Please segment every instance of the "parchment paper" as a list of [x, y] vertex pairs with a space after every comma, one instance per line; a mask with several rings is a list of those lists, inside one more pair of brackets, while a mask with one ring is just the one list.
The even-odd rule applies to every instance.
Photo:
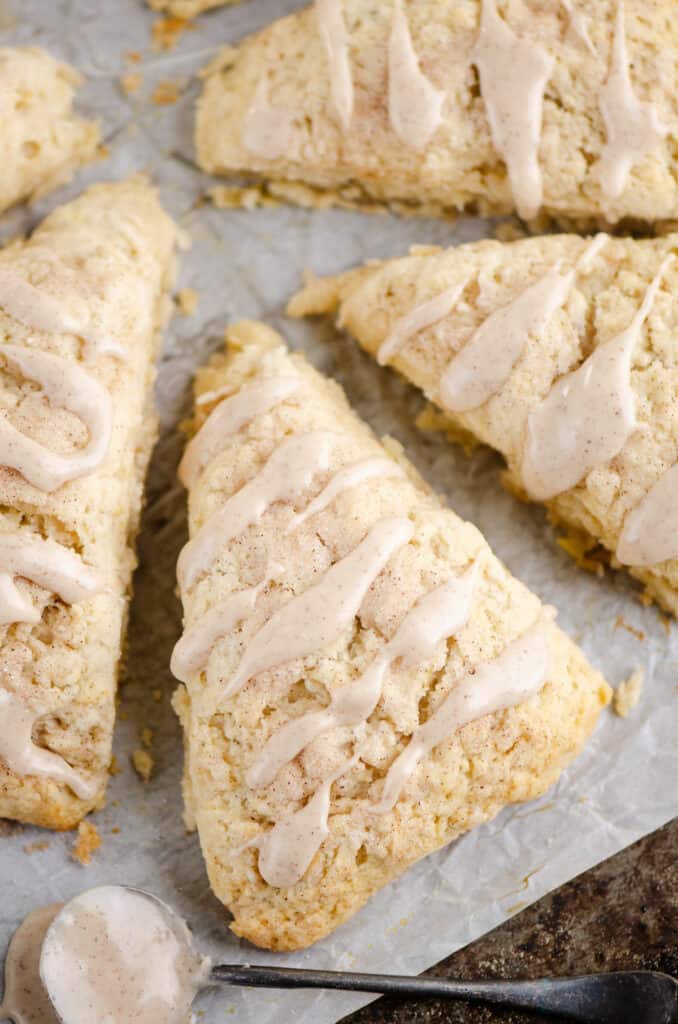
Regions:
[[[319, 967], [419, 972], [582, 871], [670, 819], [678, 809], [678, 632], [653, 609], [640, 606], [637, 590], [619, 573], [598, 579], [577, 569], [559, 548], [541, 510], [517, 504], [498, 484], [499, 459], [483, 450], [470, 459], [440, 438], [420, 434], [412, 424], [422, 399], [392, 373], [379, 369], [327, 324], [286, 322], [282, 311], [305, 266], [332, 273], [368, 258], [402, 254], [412, 242], [451, 244], [489, 234], [489, 223], [470, 219], [450, 223], [332, 211], [318, 213], [286, 208], [254, 212], [220, 211], [199, 200], [212, 182], [192, 166], [192, 107], [199, 88], [193, 76], [223, 42], [233, 41], [299, 4], [291, 0], [255, 0], [203, 16], [170, 53], [150, 51], [152, 16], [140, 0], [5, 0], [0, 3], [0, 44], [37, 43], [76, 64], [87, 76], [80, 106], [101, 117], [112, 155], [78, 176], [76, 183], [33, 208], [0, 217], [1, 239], [31, 224], [90, 182], [147, 168], [161, 185], [163, 201], [193, 239], [192, 251], [183, 255], [180, 283], [200, 292], [195, 316], [176, 316], [168, 330], [157, 389], [164, 430], [152, 463], [115, 750], [120, 773], [111, 780], [107, 807], [93, 817], [104, 843], [86, 869], [69, 857], [74, 838], [0, 822], [0, 956], [19, 921], [36, 905], [65, 899], [85, 887], [113, 881], [145, 886], [171, 902], [190, 922], [200, 947], [221, 960], [270, 961]], [[239, 944], [227, 929], [227, 916], [209, 890], [196, 836], [184, 834], [180, 791], [181, 746], [179, 726], [168, 703], [174, 684], [167, 666], [180, 626], [180, 609], [174, 594], [174, 563], [185, 534], [184, 497], [174, 478], [182, 442], [176, 425], [189, 410], [191, 371], [220, 345], [225, 325], [237, 317], [261, 317], [276, 326], [321, 369], [336, 376], [361, 414], [379, 431], [399, 437], [422, 473], [461, 515], [473, 519], [511, 570], [561, 611], [558, 619], [614, 684], [643, 665], [647, 680], [640, 704], [626, 720], [606, 711], [594, 738], [554, 790], [537, 803], [505, 810], [497, 819], [416, 866], [331, 937], [304, 954], [277, 958]], [[236, 1016], [239, 1022], [329, 1024], [365, 1002], [365, 997], [246, 991], [208, 994], [198, 1004], [208, 1024]], [[153, 730], [154, 776], [144, 785], [130, 767], [144, 727]], [[148, 96], [165, 80], [177, 82], [183, 94], [178, 103], [158, 107]], [[145, 83], [136, 95], [124, 96], [117, 79], [128, 72], [142, 72]], [[125, 58], [130, 50], [142, 55], [137, 65]]]

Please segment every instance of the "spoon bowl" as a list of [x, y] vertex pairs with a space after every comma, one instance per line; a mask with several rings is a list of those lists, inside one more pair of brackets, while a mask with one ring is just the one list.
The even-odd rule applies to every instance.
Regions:
[[63, 906], [46, 931], [41, 950], [39, 967], [42, 984], [61, 1024], [92, 1024], [93, 1020], [109, 1020], [114, 1024], [132, 1019], [142, 1024], [185, 1024], [195, 995], [206, 979], [210, 965], [194, 951], [188, 927], [180, 916], [162, 900], [145, 890], [123, 886], [103, 886], [82, 892]]

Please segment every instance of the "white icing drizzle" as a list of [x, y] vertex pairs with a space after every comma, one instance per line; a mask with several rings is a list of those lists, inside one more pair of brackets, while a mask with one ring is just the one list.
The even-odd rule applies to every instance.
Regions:
[[445, 369], [440, 386], [441, 402], [444, 408], [454, 412], [469, 411], [482, 405], [494, 395], [508, 379], [515, 364], [521, 356], [528, 338], [543, 331], [551, 317], [566, 301], [574, 276], [573, 270], [562, 274], [558, 263], [504, 307], [499, 308], [484, 321]]
[[394, 12], [389, 42], [389, 117], [392, 128], [404, 143], [416, 149], [421, 149], [425, 147], [441, 123], [444, 93], [436, 89], [421, 71], [412, 40], [407, 17], [403, 9], [402, 0], [394, 0]]
[[617, 13], [610, 68], [607, 80], [601, 89], [599, 103], [606, 131], [606, 142], [597, 167], [603, 193], [613, 199], [619, 197], [626, 187], [631, 168], [656, 147], [668, 130], [661, 123], [654, 103], [638, 101], [631, 83], [624, 22], [624, 4], [619, 0]]
[[292, 141], [294, 129], [294, 120], [292, 114], [285, 109], [272, 107], [269, 100], [268, 78], [264, 73], [258, 83], [253, 101], [246, 114], [243, 136], [243, 144], [248, 151], [266, 160], [277, 160], [288, 152]]
[[568, 15], [569, 23], [569, 30], [576, 39], [590, 52], [592, 56], [597, 57], [597, 52], [590, 37], [586, 23], [587, 19], [579, 9], [569, 0], [560, 0]]
[[611, 340], [597, 347], [579, 368], [561, 377], [552, 387], [548, 395], [530, 414], [522, 470], [522, 479], [528, 494], [540, 501], [549, 499], [575, 486], [593, 469], [610, 461], [622, 448], [635, 426], [635, 399], [630, 376], [633, 352], [644, 323], [651, 310], [664, 273], [674, 256], [668, 255], [646, 291], [640, 307], [627, 328]]
[[10, 771], [20, 776], [46, 776], [57, 782], [69, 786], [80, 799], [90, 799], [96, 794], [96, 786], [84, 780], [60, 755], [35, 745], [32, 740], [32, 730], [37, 719], [48, 712], [43, 711], [36, 713], [30, 710], [22, 700], [14, 694], [0, 688], [0, 760], [4, 761]]
[[66, 408], [80, 418], [88, 429], [90, 437], [86, 446], [71, 454], [59, 454], [52, 452], [17, 430], [4, 416], [0, 416], [0, 463], [21, 473], [30, 484], [46, 492], [54, 491], [66, 482], [90, 472], [102, 462], [108, 449], [112, 428], [112, 405], [109, 393], [97, 380], [79, 366], [52, 354], [11, 345], [0, 345], [0, 355], [12, 367], [41, 385], [50, 403]]
[[345, 25], [342, 0], [315, 0], [315, 9], [320, 33], [326, 49], [330, 68], [330, 81], [332, 102], [344, 131], [348, 131], [352, 118], [354, 99], [353, 83], [349, 55], [349, 36]]
[[[200, 670], [206, 663], [213, 647], [220, 638], [226, 635], [253, 612], [258, 595], [276, 573], [282, 571], [279, 566], [273, 564], [260, 584], [231, 595], [204, 614], [194, 626], [188, 630], [175, 646], [170, 666], [173, 673], [180, 681], [187, 682], [191, 674]], [[374, 477], [404, 476], [403, 470], [391, 459], [374, 457], [362, 460], [340, 469], [316, 498], [312, 500], [305, 510], [295, 516], [285, 531], [289, 533], [296, 529], [308, 518], [322, 511], [342, 492]]]
[[190, 589], [201, 574], [207, 571], [228, 543], [261, 517], [271, 505], [279, 501], [290, 502], [299, 497], [310, 485], [315, 475], [328, 468], [330, 454], [338, 436], [330, 432], [316, 431], [289, 437], [276, 448], [262, 469], [209, 518], [193, 539], [188, 542], [180, 553], [177, 569], [180, 586], [185, 590]]
[[318, 736], [339, 727], [356, 726], [367, 720], [380, 700], [387, 671], [400, 660], [405, 667], [411, 668], [432, 658], [442, 642], [457, 633], [467, 623], [470, 613], [477, 580], [478, 560], [460, 577], [451, 579], [422, 596], [406, 614], [394, 636], [357, 680], [341, 688], [334, 696], [329, 706], [292, 720], [272, 735], [246, 776], [247, 785], [256, 788], [269, 785], [283, 766], [291, 761]]
[[252, 678], [262, 672], [306, 656], [335, 642], [354, 620], [369, 588], [397, 549], [408, 543], [414, 533], [410, 520], [402, 517], [380, 519], [351, 552], [328, 569], [317, 583], [293, 598], [273, 615], [250, 640], [236, 671], [227, 684], [224, 695], [233, 696]]
[[296, 515], [284, 532], [288, 533], [298, 528], [303, 522], [327, 508], [340, 494], [359, 485], [365, 481], [379, 477], [405, 477], [404, 471], [393, 459], [381, 457], [369, 457], [341, 468], [330, 480], [317, 497], [313, 499], [305, 509]]
[[95, 572], [83, 562], [79, 555], [51, 539], [45, 539], [19, 532], [0, 534], [0, 626], [17, 622], [37, 623], [41, 616], [28, 597], [21, 593], [14, 582], [14, 577], [23, 577], [56, 594], [69, 605], [92, 596], [101, 590], [102, 584]]
[[263, 377], [243, 386], [238, 392], [224, 399], [215, 407], [187, 446], [178, 470], [179, 479], [186, 488], [192, 487], [206, 466], [223, 447], [224, 439], [235, 434], [257, 416], [268, 411], [294, 394], [300, 388], [301, 380], [295, 377]]
[[482, 0], [480, 30], [471, 59], [478, 69], [481, 88], [494, 145], [505, 162], [517, 210], [521, 218], [528, 219], [537, 215], [542, 203], [542, 178], [538, 160], [538, 152], [541, 133], [543, 96], [553, 65], [553, 59], [538, 43], [517, 37], [498, 13], [495, 0]]
[[278, 888], [286, 888], [294, 885], [304, 876], [320, 846], [329, 833], [328, 822], [332, 785], [356, 764], [356, 757], [345, 764], [319, 787], [304, 807], [278, 822], [268, 831], [256, 839], [254, 844], [259, 848], [258, 868], [261, 875], [268, 884]]
[[[0, 306], [7, 314], [20, 323], [36, 330], [52, 333], [74, 335], [85, 340], [92, 354], [98, 356], [108, 354], [120, 359], [125, 359], [125, 351], [119, 342], [96, 328], [91, 321], [91, 314], [85, 302], [81, 300], [77, 304], [77, 309], [67, 309], [63, 301], [33, 285], [9, 267], [0, 267]], [[73, 296], [71, 304], [76, 300]]]
[[545, 328], [553, 314], [565, 304], [574, 283], [577, 269], [586, 272], [594, 258], [608, 239], [607, 235], [599, 234], [589, 244], [574, 268], [563, 273], [559, 262], [509, 303], [493, 312], [480, 326], [448, 365], [441, 380], [440, 394], [443, 407], [454, 412], [465, 412], [479, 407], [489, 400], [505, 384], [521, 355], [530, 336], [538, 336]]
[[234, 629], [253, 613], [260, 593], [270, 581], [270, 572], [256, 585], [233, 593], [207, 611], [180, 639], [175, 646], [171, 657], [170, 668], [174, 676], [184, 683], [188, 682], [191, 675], [201, 670], [208, 660], [211, 652], [216, 643]]
[[413, 310], [397, 319], [390, 332], [380, 346], [377, 355], [377, 362], [381, 365], [386, 365], [403, 347], [409, 339], [424, 329], [438, 322], [447, 316], [456, 304], [469, 281], [466, 277], [463, 281], [454, 285], [414, 308]]
[[639, 503], [626, 517], [616, 550], [616, 555], [621, 564], [640, 567], [650, 566], [678, 557], [678, 462], [659, 478]]
[[544, 608], [537, 622], [509, 645], [494, 660], [478, 664], [455, 684], [452, 690], [428, 720], [417, 728], [408, 744], [391, 766], [386, 777], [380, 801], [373, 807], [376, 813], [386, 813], [395, 806], [407, 782], [420, 762], [436, 747], [472, 721], [523, 702], [539, 691], [546, 680], [549, 669], [549, 653], [548, 632], [553, 609]]

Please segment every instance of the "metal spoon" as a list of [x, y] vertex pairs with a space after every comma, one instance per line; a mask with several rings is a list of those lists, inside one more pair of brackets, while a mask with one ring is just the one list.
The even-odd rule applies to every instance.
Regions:
[[[204, 987], [219, 985], [276, 988], [332, 989], [431, 998], [458, 999], [551, 1014], [590, 1024], [678, 1024], [678, 981], [668, 975], [650, 971], [632, 971], [587, 975], [570, 978], [545, 978], [534, 980], [508, 981], [503, 980], [474, 982], [424, 977], [413, 977], [261, 966], [245, 964], [221, 964], [212, 966], [205, 978]], [[161, 909], [167, 925], [190, 948], [184, 922], [169, 905], [152, 894], [140, 889], [121, 887], [152, 900]], [[49, 984], [44, 984], [50, 997]]]

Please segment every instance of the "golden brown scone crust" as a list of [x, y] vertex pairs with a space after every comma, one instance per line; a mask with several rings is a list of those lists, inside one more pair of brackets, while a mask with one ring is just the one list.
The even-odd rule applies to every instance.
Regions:
[[0, 134], [0, 212], [20, 201], [34, 198], [68, 181], [76, 168], [94, 158], [100, 138], [98, 125], [75, 116], [73, 108], [75, 90], [82, 82], [81, 76], [71, 67], [57, 60], [43, 50], [31, 47], [13, 48], [0, 48], [0, 120], [2, 127]]
[[[282, 18], [212, 62], [197, 110], [196, 142], [200, 166], [213, 173], [251, 172], [268, 182], [274, 194], [302, 204], [384, 204], [430, 212], [468, 208], [483, 214], [510, 212], [515, 208], [504, 165], [492, 142], [486, 111], [470, 56], [478, 31], [480, 0], [405, 0], [404, 6], [421, 68], [436, 89], [446, 92], [442, 123], [426, 146], [419, 151], [402, 143], [390, 127], [387, 96], [387, 46], [393, 10], [392, 2], [373, 3], [368, 0], [343, 0], [354, 86], [354, 110], [350, 130], [344, 133], [332, 107], [327, 57], [312, 7]], [[639, 100], [653, 102], [668, 133], [654, 151], [635, 166], [619, 199], [604, 198], [594, 170], [606, 138], [599, 103], [600, 88], [607, 78], [617, 0], [572, 0], [584, 16], [595, 55], [573, 34], [565, 5], [558, 0], [539, 3], [498, 0], [498, 9], [516, 35], [537, 40], [556, 60], [546, 91], [539, 154], [544, 190], [543, 211], [555, 217], [591, 221], [606, 212], [610, 219], [631, 218], [649, 222], [678, 216], [678, 168], [673, 140], [678, 132], [678, 22], [672, 0], [625, 0], [625, 24], [633, 87]], [[294, 115], [294, 134], [281, 159], [266, 160], [248, 151], [243, 142], [245, 119], [262, 76], [266, 74], [271, 105]]]
[[[0, 308], [0, 341], [59, 355], [80, 365], [109, 390], [113, 400], [113, 434], [106, 458], [95, 471], [63, 485], [50, 494], [33, 487], [15, 471], [0, 466], [0, 531], [25, 531], [51, 538], [78, 552], [98, 573], [106, 589], [96, 596], [70, 606], [37, 585], [21, 580], [18, 584], [42, 613], [39, 624], [18, 623], [0, 627], [0, 685], [45, 709], [34, 730], [34, 741], [63, 756], [97, 791], [91, 800], [80, 800], [69, 787], [45, 777], [14, 775], [0, 759], [0, 816], [57, 829], [71, 828], [103, 799], [110, 761], [116, 687], [146, 469], [157, 430], [152, 393], [160, 330], [171, 307], [166, 293], [174, 273], [175, 225], [162, 209], [154, 189], [141, 176], [118, 183], [93, 186], [76, 200], [53, 211], [27, 241], [17, 240], [0, 253], [0, 267], [13, 267], [19, 258], [37, 285], [72, 298], [75, 280], [79, 297], [111, 324], [126, 353], [125, 362], [103, 354], [84, 362], [82, 342], [72, 335], [47, 333], [21, 325]], [[54, 451], [67, 452], [87, 440], [84, 425], [71, 412], [50, 406], [36, 387], [3, 367], [0, 376], [3, 409], [15, 426]]]
[[[414, 251], [407, 257], [367, 266], [334, 278], [311, 279], [290, 304], [289, 311], [296, 316], [336, 311], [340, 322], [374, 356], [396, 319], [430, 296], [471, 275], [462, 300], [447, 317], [411, 338], [391, 363], [441, 408], [440, 379], [445, 366], [487, 316], [509, 301], [561, 259], [569, 267], [585, 249], [585, 241], [573, 235], [552, 235], [503, 244], [492, 240], [463, 245], [444, 251]], [[520, 469], [528, 415], [548, 392], [555, 379], [578, 366], [594, 350], [629, 325], [664, 257], [678, 248], [677, 234], [654, 240], [609, 239], [587, 274], [579, 274], [566, 304], [552, 316], [542, 334], [531, 337], [505, 385], [485, 405], [465, 414], [446, 413], [451, 424], [501, 452], [509, 467], [508, 485], [522, 493]], [[620, 453], [610, 463], [594, 470], [578, 485], [546, 503], [555, 520], [581, 531], [614, 553], [625, 518], [662, 474], [678, 460], [678, 305], [673, 298], [678, 287], [678, 269], [674, 263], [667, 268], [651, 312], [633, 352], [632, 383], [636, 398], [637, 426]], [[678, 559], [647, 568], [628, 569], [660, 604], [674, 615], [678, 614]]]
[[[387, 452], [403, 466], [407, 476], [374, 479], [342, 494], [321, 514], [290, 533], [283, 532], [293, 510], [279, 502], [227, 547], [210, 570], [183, 599], [186, 626], [194, 625], [218, 600], [261, 579], [270, 552], [282, 567], [274, 585], [261, 593], [252, 619], [217, 642], [204, 672], [193, 674], [177, 692], [174, 703], [184, 726], [186, 754], [184, 787], [187, 824], [198, 829], [212, 888], [233, 914], [232, 930], [258, 945], [277, 950], [301, 949], [326, 935], [356, 912], [375, 892], [417, 860], [494, 815], [505, 805], [542, 794], [583, 745], [611, 691], [581, 652], [556, 626], [549, 626], [552, 666], [548, 681], [536, 696], [513, 709], [477, 720], [437, 747], [413, 776], [393, 811], [378, 817], [368, 811], [370, 801], [378, 796], [385, 771], [418, 723], [443, 699], [466, 664], [495, 655], [536, 620], [541, 603], [495, 559], [478, 530], [441, 504], [392, 441], [384, 448], [348, 405], [340, 386], [318, 374], [300, 355], [288, 355], [279, 336], [262, 324], [240, 323], [228, 331], [228, 352], [217, 355], [196, 377], [196, 398], [222, 388], [236, 390], [260, 371], [267, 376], [301, 374], [303, 383], [298, 402], [291, 398], [251, 422], [210, 462], [189, 494], [190, 531], [193, 536], [209, 515], [256, 473], [284, 435], [321, 429], [343, 435], [326, 478], [345, 462]], [[416, 596], [468, 565], [481, 551], [486, 559], [471, 618], [462, 631], [442, 647], [438, 657], [412, 669], [396, 668], [388, 676], [380, 703], [360, 734], [360, 765], [334, 784], [329, 824], [330, 832], [301, 881], [286, 890], [267, 885], [258, 872], [256, 850], [243, 847], [279, 818], [297, 808], [344, 759], [355, 739], [347, 729], [321, 735], [264, 790], [250, 791], [243, 777], [271, 733], [284, 722], [327, 703], [329, 695], [360, 673], [392, 634]], [[235, 697], [223, 699], [223, 689], [253, 631], [291, 596], [305, 590], [334, 561], [353, 549], [379, 517], [407, 515], [414, 525], [414, 539], [393, 556], [368, 593], [354, 626], [330, 647], [257, 676]], [[322, 473], [297, 506], [301, 508], [327, 481]], [[214, 405], [213, 398], [196, 406], [196, 427]]]

